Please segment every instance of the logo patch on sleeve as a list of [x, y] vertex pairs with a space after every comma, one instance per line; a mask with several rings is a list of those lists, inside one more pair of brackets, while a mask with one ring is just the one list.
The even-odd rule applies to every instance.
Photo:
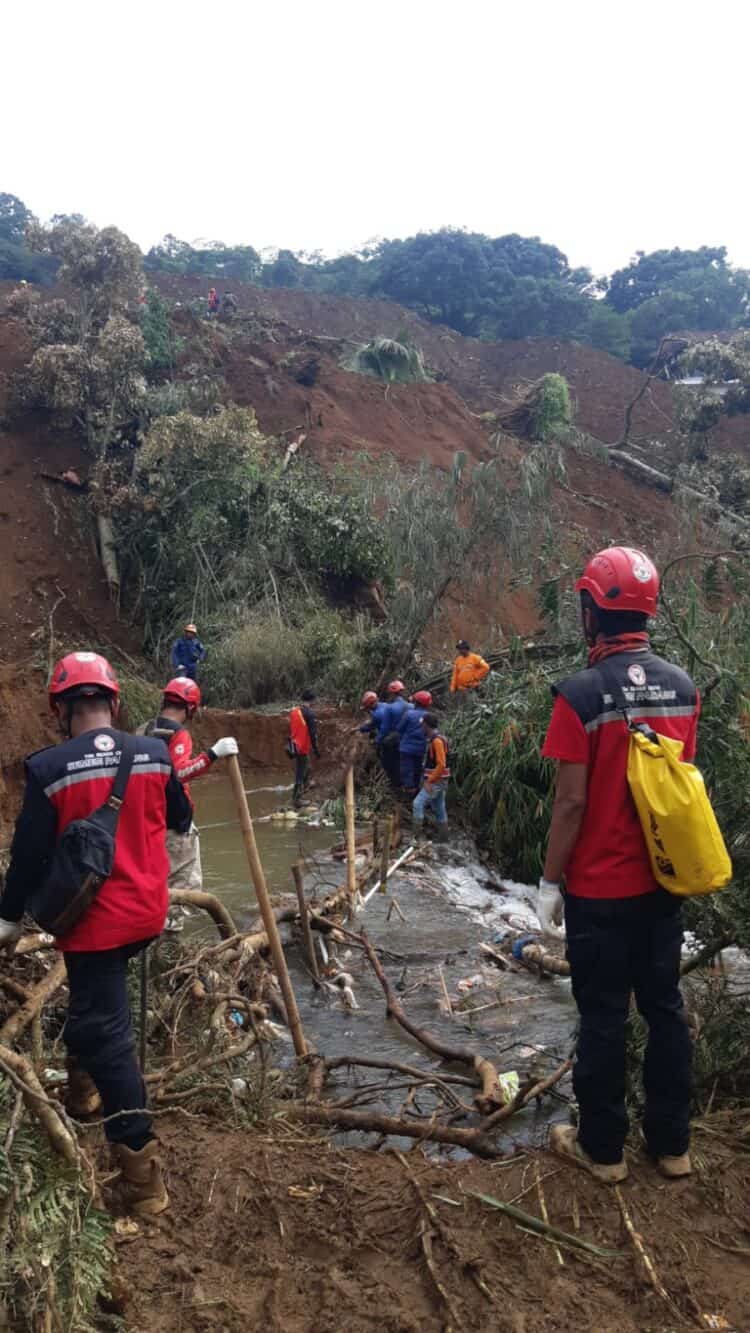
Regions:
[[182, 755], [185, 750], [185, 744], [180, 744], [175, 747], [175, 755]]

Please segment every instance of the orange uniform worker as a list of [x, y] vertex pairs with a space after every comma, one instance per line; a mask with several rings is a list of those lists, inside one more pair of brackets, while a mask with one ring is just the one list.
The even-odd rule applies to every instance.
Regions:
[[472, 652], [469, 643], [464, 638], [455, 645], [459, 655], [455, 661], [450, 688], [451, 694], [469, 689], [475, 689], [490, 672], [490, 665], [477, 653]]

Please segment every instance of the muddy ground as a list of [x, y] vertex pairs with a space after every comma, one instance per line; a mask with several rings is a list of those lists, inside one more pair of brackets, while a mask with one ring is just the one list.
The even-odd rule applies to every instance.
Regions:
[[[750, 1156], [732, 1149], [721, 1117], [710, 1122], [711, 1132], [695, 1131], [695, 1177], [684, 1182], [665, 1183], [638, 1154], [630, 1155], [631, 1174], [621, 1197], [669, 1299], [657, 1295], [627, 1233], [616, 1194], [550, 1154], [516, 1155], [512, 1161], [443, 1163], [416, 1149], [403, 1156], [387, 1151], [342, 1151], [277, 1118], [272, 1135], [259, 1130], [232, 1131], [171, 1114], [159, 1126], [167, 1157], [172, 1209], [160, 1219], [142, 1223], [140, 1236], [119, 1246], [121, 1272], [131, 1293], [126, 1322], [131, 1333], [242, 1333], [255, 1328], [286, 1333], [438, 1333], [442, 1330], [493, 1330], [524, 1333], [667, 1333], [709, 1326], [703, 1315], [722, 1315], [737, 1332], [750, 1328], [750, 1287], [748, 1199]], [[540, 1217], [538, 1175], [551, 1224], [598, 1246], [619, 1251], [617, 1258], [596, 1258], [532, 1235], [474, 1196], [485, 1192]]]

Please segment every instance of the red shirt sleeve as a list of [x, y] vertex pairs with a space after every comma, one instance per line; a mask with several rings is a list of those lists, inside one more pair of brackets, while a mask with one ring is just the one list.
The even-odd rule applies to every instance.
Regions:
[[182, 782], [197, 778], [210, 769], [211, 765], [211, 758], [206, 752], [202, 753], [196, 757], [192, 758], [192, 738], [186, 728], [174, 733], [169, 742], [170, 756], [178, 779]]
[[574, 708], [559, 694], [555, 699], [552, 715], [542, 751], [542, 756], [565, 762], [588, 765], [590, 760], [589, 738], [581, 721]]

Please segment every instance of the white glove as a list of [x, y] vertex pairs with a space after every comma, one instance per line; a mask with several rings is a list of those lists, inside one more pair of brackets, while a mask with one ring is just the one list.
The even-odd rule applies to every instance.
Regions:
[[548, 881], [543, 876], [539, 882], [537, 905], [537, 912], [543, 932], [555, 938], [564, 938], [565, 931], [562, 925], [563, 915], [563, 899], [559, 884]]
[[7, 953], [12, 954], [16, 944], [22, 934], [22, 925], [21, 921], [12, 922], [0, 918], [0, 950], [5, 950]]
[[211, 752], [216, 759], [228, 757], [239, 753], [239, 749], [237, 741], [234, 737], [225, 737], [216, 741], [211, 747]]

